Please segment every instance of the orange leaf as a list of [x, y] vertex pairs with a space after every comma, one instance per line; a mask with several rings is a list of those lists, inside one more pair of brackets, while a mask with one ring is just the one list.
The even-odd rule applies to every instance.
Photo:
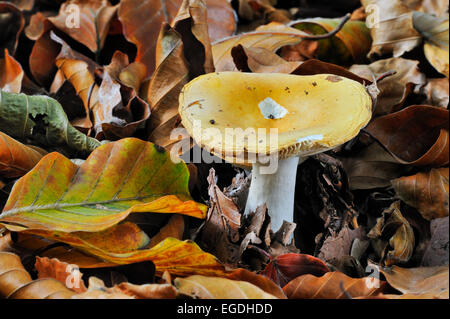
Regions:
[[11, 56], [9, 54], [7, 49], [5, 49], [4, 54], [4, 58], [0, 58], [0, 89], [7, 92], [18, 93], [21, 91], [22, 81], [24, 73], [20, 64]]

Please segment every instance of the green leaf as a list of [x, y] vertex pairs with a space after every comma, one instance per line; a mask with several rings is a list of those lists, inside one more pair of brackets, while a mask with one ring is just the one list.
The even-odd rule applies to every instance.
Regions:
[[47, 96], [29, 96], [24, 94], [8, 93], [0, 90], [0, 127], [3, 132], [14, 138], [21, 140], [30, 140], [32, 144], [54, 147], [58, 147], [68, 152], [84, 152], [89, 153], [99, 146], [101, 142], [87, 136], [76, 129], [70, 124], [66, 115], [61, 105], [55, 100]]
[[195, 202], [191, 199], [188, 189], [189, 172], [185, 163], [181, 161], [175, 164], [166, 150], [151, 143], [134, 138], [127, 138], [116, 142], [105, 144], [94, 150], [84, 163], [79, 167], [62, 155], [56, 152], [46, 155], [31, 171], [16, 182], [0, 217], [0, 222], [12, 231], [35, 230], [70, 232], [82, 231], [89, 232], [97, 232], [117, 224], [133, 212], [178, 213], [204, 219], [207, 206]]

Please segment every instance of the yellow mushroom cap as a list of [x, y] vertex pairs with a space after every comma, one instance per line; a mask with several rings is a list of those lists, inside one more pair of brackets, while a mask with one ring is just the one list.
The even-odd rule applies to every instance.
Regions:
[[[198, 145], [231, 162], [240, 162], [245, 157], [245, 165], [250, 155], [265, 155], [278, 154], [280, 159], [292, 156], [306, 156], [322, 152], [342, 144], [356, 136], [369, 121], [372, 114], [372, 100], [363, 85], [350, 79], [330, 74], [320, 74], [309, 76], [300, 76], [287, 74], [271, 73], [222, 72], [205, 74], [196, 78], [184, 86], [179, 98], [179, 111], [183, 125]], [[270, 143], [271, 133], [276, 135], [277, 143]], [[241, 130], [242, 134], [236, 134], [236, 130]]]

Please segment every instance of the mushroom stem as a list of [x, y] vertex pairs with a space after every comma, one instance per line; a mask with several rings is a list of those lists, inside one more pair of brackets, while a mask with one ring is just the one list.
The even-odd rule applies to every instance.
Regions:
[[271, 218], [271, 228], [275, 233], [282, 225], [284, 220], [293, 223], [293, 214], [296, 176], [297, 166], [308, 158], [295, 156], [278, 161], [278, 168], [274, 174], [262, 174], [261, 169], [263, 165], [258, 163], [253, 163], [252, 174], [252, 178], [250, 186], [249, 193], [245, 210], [245, 216], [251, 212], [255, 212], [257, 207], [266, 203], [269, 214]]

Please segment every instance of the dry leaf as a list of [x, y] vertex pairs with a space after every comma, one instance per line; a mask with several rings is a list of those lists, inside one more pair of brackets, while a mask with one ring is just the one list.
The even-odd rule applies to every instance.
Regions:
[[[78, 266], [59, 261], [58, 259], [50, 259], [45, 257], [41, 258], [37, 255], [36, 260], [35, 267], [38, 272], [38, 279], [47, 278], [53, 278], [57, 280], [66, 285], [67, 281], [73, 283], [73, 287], [70, 288], [77, 293], [85, 292], [87, 289], [84, 284], [82, 280], [82, 274], [78, 272]], [[77, 282], [72, 282], [73, 278]], [[73, 273], [77, 270], [78, 274]]]
[[24, 73], [21, 66], [19, 62], [18, 62], [11, 56], [9, 54], [7, 49], [5, 49], [3, 58], [0, 58], [0, 90], [7, 92], [17, 93], [21, 93], [22, 82], [23, 76], [24, 78]]
[[445, 108], [448, 108], [449, 102], [449, 83], [448, 79], [444, 78], [438, 78], [436, 79], [428, 79], [428, 83], [423, 87], [421, 91], [426, 97], [426, 99], [423, 104], [429, 104], [427, 105], [437, 106]]
[[381, 217], [377, 219], [377, 223], [366, 236], [373, 239], [387, 240], [381, 256], [381, 261], [387, 266], [399, 263], [405, 263], [409, 261], [414, 250], [415, 244], [415, 239], [414, 232], [410, 224], [403, 216], [400, 210], [400, 201], [398, 201], [393, 203], [390, 207], [384, 210]]
[[429, 166], [438, 167], [443, 166], [449, 163], [449, 119], [448, 110], [442, 108], [423, 105], [412, 105], [400, 111], [376, 118], [365, 129], [369, 134], [380, 142], [395, 158], [400, 163], [421, 166]]
[[128, 282], [124, 282], [109, 289], [112, 291], [117, 291], [124, 294], [131, 296], [137, 299], [174, 299], [177, 297], [178, 293], [176, 289], [173, 285], [169, 283], [163, 284], [150, 284], [138, 285], [132, 284]]
[[6, 48], [10, 54], [14, 54], [17, 47], [19, 36], [24, 27], [25, 23], [24, 17], [22, 13], [15, 5], [2, 1], [0, 4], [0, 30], [2, 30], [0, 37], [0, 57], [4, 57], [2, 55]]
[[[374, 278], [352, 278], [340, 272], [329, 272], [320, 277], [318, 277], [309, 274], [297, 277], [282, 288], [289, 300], [290, 299], [347, 299], [346, 293], [352, 297], [365, 297], [374, 296], [383, 291], [386, 283]], [[341, 290], [341, 282], [343, 286]]]
[[401, 177], [392, 181], [392, 184], [399, 198], [409, 205], [417, 209], [425, 219], [430, 220], [448, 216], [449, 212], [449, 167], [433, 169], [426, 172], [421, 172], [411, 176]]
[[197, 275], [187, 277], [185, 278], [177, 278], [174, 280], [174, 284], [180, 293], [194, 298], [205, 299], [277, 299], [276, 297], [264, 291], [258, 287], [246, 281], [239, 281], [216, 277], [208, 277]]
[[386, 114], [399, 110], [402, 105], [409, 94], [426, 83], [425, 75], [420, 72], [418, 68], [420, 62], [401, 58], [390, 58], [377, 61], [369, 65], [354, 65], [348, 70], [368, 80], [372, 80], [389, 71], [396, 70], [395, 74], [384, 79], [376, 84], [381, 93], [377, 97], [377, 103], [374, 112], [375, 115]]
[[430, 223], [431, 234], [431, 238], [426, 248], [421, 262], [421, 266], [429, 267], [432, 266], [440, 266], [449, 264], [449, 218], [448, 216], [444, 218], [439, 218], [433, 219]]
[[411, 50], [421, 43], [421, 36], [414, 27], [413, 22], [413, 12], [409, 8], [402, 4], [400, 0], [362, 0], [361, 2], [365, 9], [367, 15], [366, 24], [369, 27], [373, 41], [371, 49], [369, 53], [369, 57], [379, 56], [392, 53], [394, 57], [398, 57]]
[[22, 176], [34, 167], [47, 152], [36, 147], [29, 147], [15, 140], [4, 133], [0, 132], [0, 176], [8, 178], [16, 178]]
[[[83, 44], [96, 54], [100, 51], [104, 44], [111, 22], [117, 11], [118, 6], [111, 6], [108, 0], [71, 0], [63, 3], [60, 8], [58, 16], [48, 18], [50, 22], [52, 22], [54, 26], [68, 35], [77, 41]], [[74, 10], [75, 5], [79, 14], [79, 22], [74, 18], [73, 14]]]
[[386, 281], [394, 288], [405, 294], [421, 295], [426, 294], [433, 296], [434, 298], [449, 299], [449, 267], [448, 266], [432, 267], [408, 268], [402, 268], [397, 266], [387, 267], [381, 267], [380, 270], [386, 278]]

